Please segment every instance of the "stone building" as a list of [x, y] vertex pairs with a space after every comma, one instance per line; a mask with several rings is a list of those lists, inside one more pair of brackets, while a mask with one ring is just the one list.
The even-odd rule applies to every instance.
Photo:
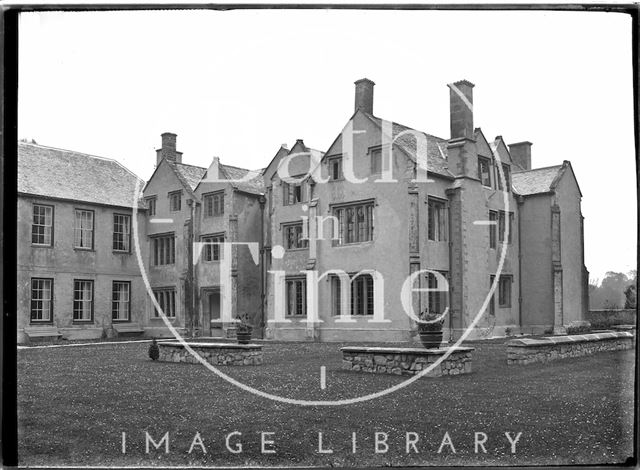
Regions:
[[[62, 336], [72, 339], [88, 339], [141, 330], [146, 301], [145, 290], [132, 246], [133, 209], [136, 185], [143, 182], [116, 161], [75, 152], [19, 142], [18, 150], [17, 293], [17, 313], [18, 341], [23, 342], [40, 337]], [[137, 215], [138, 225], [145, 225], [147, 211], [140, 205]]]
[[[355, 82], [355, 110], [325, 151], [311, 149], [300, 139], [290, 149], [283, 144], [265, 168], [254, 173], [214, 161], [208, 169], [184, 164], [173, 133], [163, 133], [154, 173], [142, 191], [144, 209], [139, 210], [138, 238], [150, 291], [172, 327], [190, 335], [227, 336], [233, 333], [232, 317], [246, 313], [257, 337], [287, 340], [337, 341], [342, 340], [410, 341], [416, 324], [406, 310], [445, 313], [447, 338], [456, 339], [469, 329], [469, 338], [526, 333], [561, 332], [571, 323], [583, 320], [588, 273], [584, 267], [583, 222], [580, 207], [582, 195], [569, 161], [549, 168], [532, 169], [531, 142], [508, 144], [499, 136], [490, 141], [473, 122], [473, 84], [465, 80], [449, 85], [451, 134], [447, 140], [383, 119], [374, 113], [374, 82], [365, 79]], [[130, 316], [131, 328], [156, 336], [172, 334], [138, 276], [132, 271], [136, 309]], [[26, 255], [42, 249], [25, 242], [20, 254], [24, 266], [23, 283], [43, 275]], [[20, 229], [26, 234], [34, 232], [36, 213], [23, 190]], [[33, 317], [34, 293], [24, 288], [21, 314], [23, 329]], [[104, 264], [122, 263], [120, 253], [112, 252]], [[62, 311], [52, 322], [57, 328], [67, 327]], [[132, 179], [126, 192], [129, 202], [136, 182]], [[223, 242], [238, 243], [229, 249]]]

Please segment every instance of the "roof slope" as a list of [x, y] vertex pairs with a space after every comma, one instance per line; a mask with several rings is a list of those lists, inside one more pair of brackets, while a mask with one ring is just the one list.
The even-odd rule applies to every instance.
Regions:
[[523, 196], [548, 192], [553, 189], [555, 182], [561, 173], [561, 170], [565, 167], [562, 165], [547, 167], [512, 173], [512, 184], [514, 192]]
[[[166, 161], [174, 170], [184, 185], [192, 191], [195, 191], [197, 187], [205, 177], [208, 169], [203, 167]], [[231, 183], [235, 189], [245, 192], [258, 195], [264, 194], [264, 184], [262, 176], [263, 169], [252, 172], [257, 175], [248, 181], [234, 182]], [[220, 174], [228, 179], [239, 180], [252, 171], [229, 165], [219, 164]]]
[[99, 157], [78, 152], [59, 149], [30, 143], [18, 142], [18, 192], [47, 197], [75, 200], [85, 202], [127, 207], [131, 207], [137, 183], [142, 187], [143, 181], [115, 160]]
[[206, 168], [186, 164], [178, 163], [167, 160], [165, 161], [174, 169], [178, 177], [184, 185], [192, 191], [194, 191], [196, 187], [206, 172]]
[[[426, 133], [394, 122], [392, 122], [392, 128], [393, 138], [397, 137], [395, 144], [404, 150], [412, 160], [416, 161], [417, 149], [416, 139], [411, 133], [418, 133], [424, 135], [427, 142], [427, 171], [447, 177], [453, 177], [453, 174], [448, 170], [447, 155], [447, 140]], [[366, 116], [383, 130], [382, 119], [363, 112]]]

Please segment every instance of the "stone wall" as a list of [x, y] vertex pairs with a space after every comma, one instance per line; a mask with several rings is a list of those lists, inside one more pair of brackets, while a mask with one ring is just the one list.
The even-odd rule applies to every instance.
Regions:
[[[407, 348], [358, 347], [345, 347], [341, 348], [343, 355], [343, 369], [363, 372], [402, 375], [416, 375], [433, 364], [452, 348], [436, 349]], [[444, 360], [427, 374], [428, 377], [436, 377], [444, 375], [454, 375], [470, 373], [472, 369], [472, 360], [471, 353], [475, 348], [463, 347], [458, 347]]]
[[631, 324], [635, 325], [637, 321], [637, 314], [635, 309], [611, 309], [609, 310], [601, 309], [599, 310], [589, 310], [585, 319], [591, 323], [592, 328], [610, 328], [611, 326], [625, 324]]
[[566, 358], [590, 355], [598, 352], [631, 349], [634, 344], [634, 336], [628, 332], [608, 332], [604, 333], [552, 337], [535, 339], [530, 338], [516, 339], [507, 342], [507, 364], [512, 365], [524, 365], [534, 363], [543, 363]]
[[[261, 345], [251, 344], [246, 345], [230, 343], [188, 343], [190, 347], [209, 363], [213, 365], [234, 365], [236, 366], [259, 365], [263, 364], [263, 353]], [[178, 342], [165, 342], [159, 343], [160, 361], [173, 362], [198, 363], [198, 360]]]

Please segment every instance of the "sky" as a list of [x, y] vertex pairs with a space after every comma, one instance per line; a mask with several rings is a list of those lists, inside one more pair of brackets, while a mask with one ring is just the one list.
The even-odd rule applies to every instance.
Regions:
[[489, 140], [500, 134], [507, 143], [532, 141], [532, 167], [545, 167], [570, 159], [583, 194], [582, 211], [585, 218], [585, 259], [592, 278], [601, 279], [607, 271], [627, 272], [636, 268], [637, 225], [630, 16], [613, 13], [558, 12], [277, 10], [197, 11], [61, 12], [23, 13], [20, 20], [18, 135], [45, 145], [116, 159], [145, 180], [152, 174], [161, 132], [175, 132], [184, 163], [208, 167], [215, 155], [224, 163], [256, 170], [267, 165], [283, 142], [291, 147], [297, 138], [310, 147], [325, 151], [353, 113], [354, 81], [366, 77], [375, 81], [374, 115], [444, 138], [449, 138], [449, 83], [465, 78], [474, 84], [474, 126], [480, 127]]

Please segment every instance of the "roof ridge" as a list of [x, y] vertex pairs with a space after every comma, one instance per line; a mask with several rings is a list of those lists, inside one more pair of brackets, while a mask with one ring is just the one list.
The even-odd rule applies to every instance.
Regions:
[[177, 162], [169, 160], [171, 163], [180, 165], [192, 167], [202, 169], [206, 171], [207, 169], [207, 168], [195, 165], [179, 162]]
[[559, 168], [563, 166], [562, 164], [555, 164], [557, 165], [552, 165], [544, 167], [534, 168], [527, 170], [513, 172], [513, 174], [519, 173], [534, 172], [532, 171], [544, 170], [554, 168]]
[[387, 121], [397, 125], [414, 131], [419, 132], [425, 135], [441, 141], [447, 141], [447, 139], [442, 138], [426, 132], [400, 123], [396, 121], [389, 121], [385, 119], [363, 111], [364, 114], [366, 114], [375, 119]]

